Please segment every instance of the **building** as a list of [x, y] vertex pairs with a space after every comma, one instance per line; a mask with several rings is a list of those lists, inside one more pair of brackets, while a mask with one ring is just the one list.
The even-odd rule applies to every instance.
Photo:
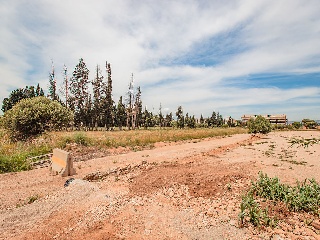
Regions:
[[[265, 118], [270, 121], [271, 124], [282, 125], [287, 125], [288, 120], [287, 119], [285, 114], [282, 114], [278, 115], [261, 115]], [[258, 115], [243, 115], [241, 118], [242, 122], [245, 123], [251, 119], [251, 118], [255, 119]]]

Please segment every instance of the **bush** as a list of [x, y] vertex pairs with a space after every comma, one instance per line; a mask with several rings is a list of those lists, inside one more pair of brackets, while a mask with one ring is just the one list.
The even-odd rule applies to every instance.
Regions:
[[301, 124], [300, 122], [293, 122], [292, 125], [293, 128], [296, 129], [300, 129], [302, 125]]
[[8, 131], [10, 135], [13, 140], [24, 140], [28, 138], [42, 133], [47, 130], [53, 130], [60, 129], [64, 126], [68, 125], [72, 121], [73, 117], [71, 112], [56, 101], [53, 101], [45, 97], [34, 97], [36, 98], [23, 99], [11, 109], [6, 112], [3, 118], [2, 123], [4, 128]]
[[266, 119], [260, 115], [255, 118], [256, 119], [251, 118], [248, 122], [247, 124], [249, 131], [249, 133], [255, 133], [253, 134], [259, 133], [266, 134], [270, 132], [271, 132], [272, 127], [270, 122]]

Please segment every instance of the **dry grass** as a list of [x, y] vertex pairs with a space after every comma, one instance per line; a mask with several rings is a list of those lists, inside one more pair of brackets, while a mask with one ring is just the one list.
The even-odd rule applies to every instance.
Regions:
[[67, 144], [74, 143], [89, 146], [94, 146], [100, 148], [116, 148], [121, 146], [126, 147], [133, 147], [137, 146], [144, 147], [149, 147], [158, 142], [174, 142], [195, 139], [201, 139], [210, 137], [225, 136], [243, 133], [247, 133], [247, 130], [240, 128], [232, 128], [194, 129], [174, 129], [171, 128], [167, 129], [136, 130], [132, 131], [110, 131], [66, 132], [48, 132], [34, 139], [24, 142], [12, 142], [4, 130], [0, 129], [0, 173], [27, 170], [31, 167], [26, 160], [31, 157], [51, 152], [53, 148], [57, 147], [61, 148], [65, 148]]

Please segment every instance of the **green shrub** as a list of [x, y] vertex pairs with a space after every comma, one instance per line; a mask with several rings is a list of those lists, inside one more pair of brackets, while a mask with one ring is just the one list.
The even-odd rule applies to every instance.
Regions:
[[271, 132], [272, 128], [271, 123], [266, 119], [260, 115], [255, 118], [256, 119], [251, 118], [248, 122], [247, 124], [249, 131], [249, 133], [255, 133], [253, 134], [259, 133], [266, 134], [270, 132]]
[[292, 125], [293, 128], [296, 129], [300, 129], [302, 125], [300, 122], [293, 122]]
[[314, 214], [319, 215], [320, 199], [320, 185], [313, 179], [307, 181], [306, 179], [303, 183], [297, 182], [297, 186], [293, 187], [285, 184], [280, 183], [279, 178], [269, 178], [266, 174], [260, 173], [259, 178], [256, 183], [252, 183], [252, 188], [251, 188], [255, 195], [271, 200], [284, 202], [290, 210], [295, 211], [302, 211], [309, 212]]
[[256, 182], [252, 182], [250, 189], [242, 198], [242, 201], [240, 205], [239, 221], [241, 227], [247, 221], [256, 226], [264, 225], [265, 226], [275, 227], [278, 220], [274, 217], [269, 217], [268, 212], [268, 208], [263, 209], [255, 199], [255, 196], [260, 198], [260, 202], [265, 202], [265, 199], [275, 202], [282, 202], [287, 206], [289, 210], [299, 212], [305, 212], [320, 216], [320, 186], [314, 179], [306, 180], [302, 183], [298, 182], [296, 186], [289, 186], [289, 185], [280, 183], [279, 178], [270, 178], [261, 172], [259, 174], [259, 178]]
[[12, 139], [17, 140], [24, 140], [28, 138], [42, 133], [47, 130], [51, 130], [60, 129], [65, 126], [71, 121], [73, 117], [71, 112], [56, 101], [53, 101], [45, 97], [34, 97], [36, 98], [23, 99], [18, 103], [11, 109], [6, 112], [2, 121], [3, 126], [7, 129]]

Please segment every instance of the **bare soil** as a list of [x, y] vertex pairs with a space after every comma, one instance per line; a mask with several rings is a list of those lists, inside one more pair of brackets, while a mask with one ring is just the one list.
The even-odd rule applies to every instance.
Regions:
[[266, 136], [256, 137], [246, 134], [176, 143], [157, 143], [155, 148], [136, 152], [125, 149], [119, 149], [109, 152], [110, 156], [88, 160], [83, 157], [94, 151], [79, 148], [74, 157], [81, 160], [74, 163], [77, 171], [69, 185], [64, 187], [65, 182], [71, 177], [52, 176], [46, 167], [25, 172], [0, 174], [0, 239], [320, 239], [320, 224], [319, 217], [305, 213], [288, 212], [285, 205], [278, 203], [269, 211], [280, 219], [279, 224], [276, 228], [265, 227], [255, 228], [250, 224], [240, 227], [238, 221], [239, 208], [242, 195], [248, 190], [251, 181], [257, 178], [259, 170], [271, 177], [278, 176], [282, 182], [293, 184], [297, 181], [313, 178], [320, 183], [320, 145], [316, 144], [306, 148], [290, 145], [289, 140], [293, 137], [320, 138], [320, 131], [300, 131], [298, 132], [273, 132]]

